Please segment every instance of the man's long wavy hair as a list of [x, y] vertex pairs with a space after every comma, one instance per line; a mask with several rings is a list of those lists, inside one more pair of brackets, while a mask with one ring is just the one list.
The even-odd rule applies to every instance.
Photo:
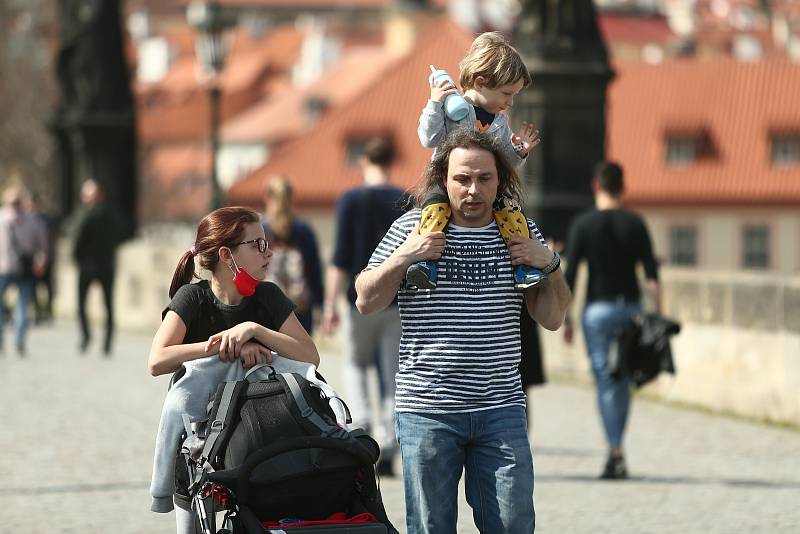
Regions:
[[509, 193], [518, 202], [523, 203], [523, 190], [521, 180], [514, 167], [508, 160], [498, 139], [494, 136], [467, 128], [460, 128], [449, 135], [441, 146], [437, 148], [434, 158], [429, 163], [421, 176], [419, 184], [412, 195], [412, 199], [416, 207], [422, 207], [425, 200], [429, 195], [438, 191], [446, 194], [445, 184], [447, 177], [450, 155], [455, 148], [480, 148], [493, 154], [495, 161], [499, 178], [498, 193], [503, 192]]

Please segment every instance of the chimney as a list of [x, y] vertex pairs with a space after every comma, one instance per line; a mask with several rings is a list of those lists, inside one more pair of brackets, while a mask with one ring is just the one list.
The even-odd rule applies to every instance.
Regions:
[[328, 106], [328, 102], [326, 98], [318, 95], [308, 95], [304, 100], [303, 108], [305, 123], [310, 126], [317, 122]]
[[384, 43], [386, 50], [395, 55], [404, 55], [415, 47], [419, 35], [425, 26], [425, 22], [430, 18], [430, 7], [427, 0], [395, 0], [385, 17], [384, 28]]
[[331, 36], [327, 35], [325, 21], [312, 15], [298, 17], [297, 25], [304, 30], [305, 34], [298, 62], [293, 69], [292, 75], [293, 83], [299, 87], [309, 85], [322, 76], [327, 69], [339, 59], [341, 48], [339, 41]]

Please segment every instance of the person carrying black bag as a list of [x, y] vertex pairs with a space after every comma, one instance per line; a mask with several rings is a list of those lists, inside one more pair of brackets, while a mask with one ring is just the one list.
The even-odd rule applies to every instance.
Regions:
[[26, 338], [28, 323], [28, 310], [33, 294], [35, 274], [43, 272], [47, 259], [46, 228], [35, 218], [23, 210], [23, 203], [26, 192], [18, 187], [12, 187], [5, 190], [3, 197], [3, 205], [0, 209], [0, 349], [2, 349], [2, 338], [5, 321], [5, 307], [2, 303], [7, 287], [12, 284], [16, 285], [18, 292], [14, 323], [17, 353], [21, 356], [26, 355]]
[[[623, 189], [623, 169], [616, 163], [604, 161], [597, 164], [592, 184], [596, 209], [580, 215], [572, 224], [568, 235], [566, 280], [570, 288], [574, 290], [577, 269], [582, 259], [588, 262], [588, 284], [585, 306], [582, 315], [582, 327], [589, 359], [597, 387], [598, 405], [609, 448], [609, 455], [600, 479], [625, 479], [628, 475], [622, 449], [623, 436], [629, 410], [631, 382], [628, 372], [615, 377], [609, 370], [609, 347], [619, 331], [641, 312], [639, 287], [635, 268], [640, 262], [644, 268], [647, 288], [656, 309], [660, 314], [660, 289], [657, 264], [653, 254], [650, 236], [644, 222], [639, 216], [623, 208], [621, 200]], [[568, 312], [565, 323], [564, 338], [567, 343], [572, 343], [573, 331], [571, 318]]]

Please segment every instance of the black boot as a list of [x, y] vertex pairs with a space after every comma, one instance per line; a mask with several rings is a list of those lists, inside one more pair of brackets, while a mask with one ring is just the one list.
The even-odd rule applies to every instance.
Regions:
[[617, 456], [609, 455], [609, 456], [604, 469], [599, 478], [602, 479], [613, 480], [626, 479], [628, 476], [625, 461], [622, 455]]

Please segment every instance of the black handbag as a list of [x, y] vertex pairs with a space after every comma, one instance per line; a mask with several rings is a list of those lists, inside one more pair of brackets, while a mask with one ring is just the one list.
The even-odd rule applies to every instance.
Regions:
[[636, 386], [640, 387], [655, 378], [660, 372], [676, 373], [669, 339], [680, 332], [681, 325], [673, 320], [654, 313], [647, 313], [636, 316], [614, 336], [608, 354], [607, 372], [614, 378], [619, 379], [625, 374], [629, 375]]

